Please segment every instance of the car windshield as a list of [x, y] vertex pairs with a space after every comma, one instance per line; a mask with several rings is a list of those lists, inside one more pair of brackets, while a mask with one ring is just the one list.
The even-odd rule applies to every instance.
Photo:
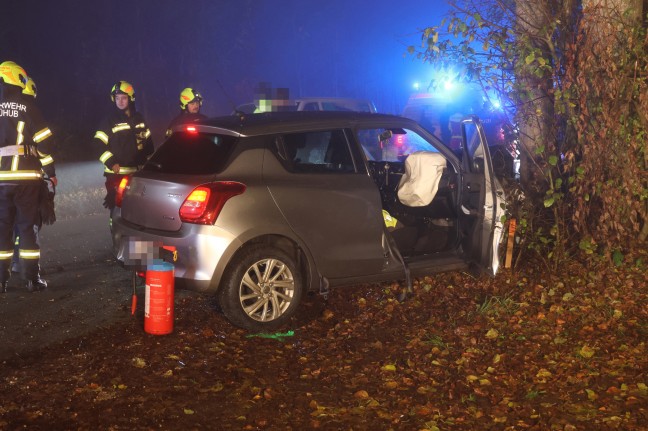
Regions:
[[142, 170], [174, 174], [186, 174], [201, 175], [217, 173], [222, 170], [237, 138], [230, 136], [202, 133], [176, 132], [171, 135], [153, 155], [144, 166]]
[[437, 148], [429, 141], [417, 133], [409, 129], [395, 128], [389, 129], [359, 129], [357, 132], [358, 139], [361, 144], [367, 159], [371, 161], [389, 161], [393, 162], [402, 161], [410, 154], [417, 151], [439, 152]]

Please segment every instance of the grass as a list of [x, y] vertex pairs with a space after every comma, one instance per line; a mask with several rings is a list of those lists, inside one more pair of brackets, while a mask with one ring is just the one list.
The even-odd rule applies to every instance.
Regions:
[[477, 313], [485, 315], [492, 315], [497, 316], [501, 314], [506, 314], [506, 315], [514, 313], [519, 308], [519, 304], [514, 301], [511, 294], [506, 294], [503, 296], [491, 296], [485, 299], [481, 304], [477, 306]]

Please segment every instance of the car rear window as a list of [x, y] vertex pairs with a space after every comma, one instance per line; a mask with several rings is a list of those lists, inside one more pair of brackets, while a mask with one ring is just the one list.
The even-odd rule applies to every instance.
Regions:
[[227, 159], [233, 148], [237, 138], [231, 136], [202, 133], [175, 132], [165, 141], [144, 166], [143, 170], [175, 174], [181, 174], [200, 175], [218, 173], [223, 169]]

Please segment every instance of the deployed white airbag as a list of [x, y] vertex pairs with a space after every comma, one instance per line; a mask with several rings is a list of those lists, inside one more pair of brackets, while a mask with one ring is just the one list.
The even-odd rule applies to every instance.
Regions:
[[398, 197], [401, 203], [407, 206], [414, 207], [418, 207], [427, 206], [433, 199], [438, 189], [439, 184], [443, 171], [446, 166], [446, 160], [440, 153], [423, 151], [419, 151], [409, 154], [405, 161], [405, 172], [399, 183], [398, 190]]

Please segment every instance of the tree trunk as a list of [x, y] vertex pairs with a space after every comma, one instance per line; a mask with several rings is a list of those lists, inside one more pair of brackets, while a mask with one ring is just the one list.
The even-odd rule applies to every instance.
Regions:
[[[540, 172], [536, 150], [543, 142], [547, 142], [551, 130], [550, 126], [553, 115], [553, 104], [550, 92], [552, 85], [551, 76], [536, 76], [533, 65], [527, 65], [525, 61], [520, 61], [516, 71], [518, 82], [526, 91], [527, 95], [525, 100], [521, 100], [518, 112], [518, 123], [520, 128], [521, 160], [520, 174], [523, 186], [528, 190]], [[547, 30], [551, 22], [552, 14], [546, 2], [530, 2], [526, 0], [516, 0], [518, 34], [528, 36], [528, 42], [534, 50], [539, 50], [541, 56], [547, 59], [551, 59], [551, 53], [547, 42], [548, 38]]]

